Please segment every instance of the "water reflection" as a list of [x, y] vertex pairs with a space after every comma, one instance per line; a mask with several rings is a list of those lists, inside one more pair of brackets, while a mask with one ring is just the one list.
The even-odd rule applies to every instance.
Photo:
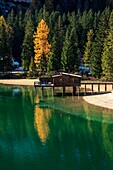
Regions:
[[88, 120], [99, 121], [97, 122], [108, 123], [113, 123], [113, 110], [111, 110], [106, 108], [102, 108], [97, 106], [93, 106], [93, 105], [86, 103], [88, 102], [82, 101], [82, 104], [86, 119]]
[[[91, 133], [93, 133], [97, 134], [97, 138], [100, 140], [99, 143], [101, 147], [104, 147], [105, 151], [107, 153], [106, 157], [108, 155], [112, 162], [113, 160], [113, 111], [109, 109], [105, 108], [101, 108], [99, 107], [93, 106], [85, 102], [83, 102], [83, 105], [86, 116], [88, 128]], [[92, 122], [91, 120], [100, 122], [100, 125], [97, 129], [97, 124], [95, 121], [95, 129], [93, 125], [92, 127]], [[97, 133], [99, 132], [99, 127], [101, 131], [101, 134]]]
[[103, 139], [103, 144], [106, 152], [109, 156], [112, 161], [113, 161], [113, 124], [109, 124], [111, 125], [103, 123], [102, 126], [102, 131], [103, 137], [102, 135]]
[[[47, 139], [49, 135], [50, 129], [48, 123], [49, 119], [51, 118], [51, 114], [50, 109], [45, 108], [43, 109], [38, 106], [40, 105], [36, 105], [34, 111], [34, 124], [35, 128], [37, 131], [38, 135], [40, 138], [40, 139], [43, 143], [46, 142]], [[40, 101], [37, 95], [36, 98], [36, 104], [39, 104], [39, 100]]]
[[113, 170], [113, 157], [112, 159], [113, 151], [113, 112], [107, 109], [104, 109], [90, 105], [80, 98], [68, 96], [63, 98], [61, 97], [51, 97], [51, 95], [47, 95], [44, 99], [39, 91], [35, 97], [32, 87], [18, 87], [21, 91], [21, 95], [13, 95], [13, 91], [14, 87], [1, 87], [0, 90], [0, 168], [5, 170], [9, 169], [9, 165], [11, 170], [29, 170], [33, 169], [45, 170], [47, 169], [52, 170], [54, 166], [54, 170], [90, 170], [94, 169], [98, 170], [102, 169], [106, 169]]

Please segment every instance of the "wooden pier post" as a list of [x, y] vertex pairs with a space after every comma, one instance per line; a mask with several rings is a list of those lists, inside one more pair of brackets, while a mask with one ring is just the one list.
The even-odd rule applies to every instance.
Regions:
[[100, 92], [100, 82], [98, 85], [98, 92]]
[[65, 86], [63, 86], [63, 97], [65, 94]]
[[52, 91], [52, 95], [54, 95], [54, 87], [53, 85]]
[[84, 95], [86, 95], [86, 82], [85, 85], [85, 90]]
[[44, 87], [42, 85], [42, 96], [44, 96]]
[[105, 82], [105, 93], [107, 90], [107, 84]]
[[93, 83], [92, 85], [92, 94], [93, 92]]
[[76, 86], [73, 86], [73, 96], [77, 95], [76, 94]]

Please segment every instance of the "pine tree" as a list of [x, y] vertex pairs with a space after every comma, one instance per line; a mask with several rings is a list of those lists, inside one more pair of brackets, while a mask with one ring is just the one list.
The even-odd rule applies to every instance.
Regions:
[[91, 62], [90, 60], [91, 56], [92, 45], [93, 39], [93, 30], [89, 30], [87, 34], [87, 41], [84, 53], [83, 58], [84, 64], [90, 66]]
[[35, 73], [35, 68], [34, 57], [33, 59], [32, 57], [30, 62], [28, 75], [30, 77], [34, 77], [36, 72]]
[[64, 44], [62, 50], [62, 66], [64, 71], [66, 71], [71, 72], [75, 70], [73, 69], [77, 69], [79, 65], [79, 61], [77, 47], [77, 42], [76, 38], [77, 38], [76, 32], [74, 28], [73, 28], [70, 33], [70, 29], [68, 28], [66, 32], [66, 34]]
[[8, 32], [8, 42], [10, 50], [10, 57], [12, 58], [13, 57], [12, 54], [12, 50], [14, 38], [14, 12], [12, 9], [11, 14], [10, 12], [7, 18]]
[[62, 67], [61, 66], [61, 53], [64, 39], [65, 29], [63, 26], [62, 18], [60, 14], [59, 16], [58, 13], [55, 13], [54, 17], [58, 18], [57, 19], [56, 23], [54, 19], [53, 18], [54, 28], [51, 34], [53, 34], [51, 42], [51, 54], [49, 60], [48, 66], [48, 70], [60, 71]]
[[102, 72], [106, 80], [113, 80], [113, 13], [112, 11], [110, 16], [109, 23], [109, 28], [107, 37], [105, 39], [104, 43], [104, 47], [102, 57], [102, 68], [103, 72]]
[[14, 35], [13, 48], [12, 53], [15, 59], [21, 64], [21, 57], [22, 50], [21, 46], [22, 48], [22, 43], [24, 35], [24, 27], [23, 18], [23, 14], [20, 10], [19, 13], [15, 16], [14, 29]]
[[47, 10], [45, 5], [44, 4], [43, 8], [40, 9], [38, 13], [37, 20], [37, 22], [40, 22], [43, 18], [44, 21], [48, 23], [49, 17], [49, 12]]
[[51, 43], [51, 52], [48, 63], [48, 71], [59, 71], [61, 68], [61, 47], [62, 47], [60, 42], [58, 38], [59, 32], [58, 31], [56, 32], [55, 33], [53, 37]]
[[9, 55], [9, 48], [7, 38], [8, 40], [8, 27], [5, 20], [3, 16], [1, 16], [0, 19], [0, 56], [2, 63], [1, 68], [2, 66], [2, 71], [6, 71], [4, 70], [7, 69], [7, 66], [5, 61], [6, 59]]
[[49, 28], [45, 21], [42, 19], [38, 25], [37, 28], [36, 32], [34, 32], [34, 50], [35, 54], [34, 59], [37, 69], [39, 66], [39, 64], [42, 70], [44, 69], [47, 69], [47, 64], [50, 53], [50, 49], [51, 47], [48, 41]]
[[49, 20], [49, 25], [51, 37], [53, 37], [53, 36], [56, 31], [55, 29], [57, 29], [56, 25], [60, 14], [59, 13], [58, 11], [54, 11], [56, 12], [52, 12], [50, 15]]
[[97, 77], [100, 77], [102, 72], [102, 56], [104, 41], [105, 36], [106, 38], [106, 31], [108, 28], [108, 24], [110, 12], [109, 8], [105, 8], [107, 9], [101, 13], [103, 14], [101, 14], [97, 29], [98, 31], [96, 33], [94, 41], [92, 45], [92, 49], [91, 62], [91, 66], [92, 74]]
[[77, 31], [79, 42], [79, 48], [82, 55], [83, 55], [84, 51], [84, 49], [87, 39], [87, 32], [91, 29], [93, 29], [93, 21], [94, 17], [93, 19], [93, 14], [92, 10], [87, 11], [89, 12], [84, 11], [83, 14], [84, 15], [81, 15], [78, 19]]
[[21, 52], [22, 60], [22, 66], [26, 69], [24, 70], [29, 70], [29, 68], [30, 62], [32, 57], [33, 59], [34, 54], [33, 45], [34, 47], [33, 40], [34, 26], [33, 27], [32, 15], [29, 15], [29, 19], [27, 21], [25, 28], [25, 34], [24, 39], [22, 45], [22, 54]]

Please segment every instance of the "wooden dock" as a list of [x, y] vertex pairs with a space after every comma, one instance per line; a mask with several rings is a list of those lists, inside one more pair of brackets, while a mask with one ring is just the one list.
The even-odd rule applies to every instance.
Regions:
[[[68, 85], [70, 84], [66, 85], [61, 84], [57, 85], [59, 84], [56, 85], [50, 82], [46, 83], [39, 84], [41, 83], [37, 82], [34, 82], [34, 87], [36, 92], [36, 88], [38, 87], [42, 88], [42, 93], [44, 96], [44, 88], [50, 87], [52, 88], [52, 92], [54, 95], [55, 88], [60, 87], [62, 88], [62, 94], [65, 95], [66, 89], [66, 87], [71, 87], [73, 88], [72, 95], [76, 95], [77, 93], [77, 87], [78, 89], [78, 96], [80, 92], [81, 94], [82, 92], [84, 96], [85, 95], [89, 93], [91, 94], [100, 93], [111, 92], [113, 89], [113, 82], [109, 82], [93, 81], [81, 81], [81, 82], [80, 86], [72, 85]], [[108, 85], [109, 86], [111, 86], [109, 91]], [[83, 89], [83, 91], [81, 92], [81, 89]], [[95, 87], [96, 85], [96, 89], [95, 91]]]
[[39, 82], [34, 82], [34, 86], [35, 90], [35, 92], [37, 87], [41, 87], [42, 89], [42, 94], [44, 94], [44, 88], [48, 87], [52, 87], [53, 91], [53, 95], [54, 93], [54, 88], [57, 87], [61, 87], [63, 90], [62, 94], [65, 95], [65, 91], [66, 87], [72, 87], [73, 89], [73, 95], [76, 95], [76, 87], [80, 87], [81, 81], [81, 77], [82, 76], [73, 74], [65, 73], [59, 73], [61, 74], [54, 75], [50, 77], [41, 77], [39, 78]]
[[62, 89], [62, 95], [64, 96], [66, 91], [66, 87], [72, 87], [73, 89], [73, 90], [72, 94], [75, 95], [76, 95], [76, 86], [69, 86], [61, 85], [57, 86], [59, 85], [56, 86], [54, 84], [39, 84], [38, 82], [34, 82], [34, 83], [35, 92], [37, 87], [39, 88], [39, 86], [42, 90], [42, 95], [44, 95], [44, 89], [50, 87], [52, 88], [52, 93], [54, 96], [55, 88], [56, 87], [56, 88], [61, 87]]
[[[96, 91], [97, 93], [104, 92], [109, 92], [113, 90], [113, 82], [109, 82], [97, 81], [81, 81], [81, 85], [84, 90], [84, 94], [85, 94], [89, 93], [87, 92], [90, 91], [90, 93], [93, 93], [91, 94], [95, 93], [95, 89], [94, 91], [95, 88], [93, 87], [97, 86], [97, 90]], [[111, 85], [111, 89], [109, 91], [108, 86]], [[101, 87], [103, 87], [103, 90], [101, 90]], [[90, 86], [90, 90], [89, 90], [89, 86]]]

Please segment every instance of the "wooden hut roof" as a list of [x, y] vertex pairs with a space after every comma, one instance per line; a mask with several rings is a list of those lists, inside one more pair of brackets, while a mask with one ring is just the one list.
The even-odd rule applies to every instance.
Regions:
[[54, 75], [52, 76], [53, 78], [60, 77], [63, 75], [65, 75], [75, 77], [81, 78], [81, 76], [79, 75], [68, 73], [62, 72], [64, 73], [57, 74], [59, 75]]
[[54, 78], [63, 76], [60, 74], [59, 75], [55, 75], [51, 76]]
[[62, 75], [67, 75], [80, 78], [82, 77], [79, 75], [68, 73], [62, 73]]

